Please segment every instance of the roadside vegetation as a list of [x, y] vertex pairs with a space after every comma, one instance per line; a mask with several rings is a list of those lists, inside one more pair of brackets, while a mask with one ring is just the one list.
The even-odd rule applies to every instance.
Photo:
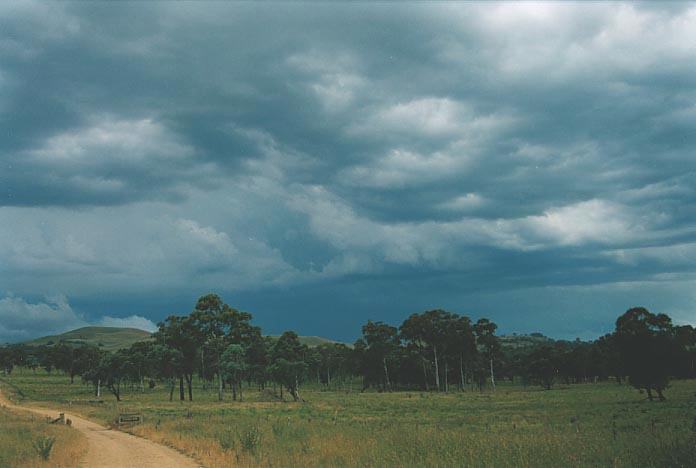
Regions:
[[87, 446], [83, 434], [64, 425], [51, 425], [42, 417], [19, 411], [11, 410], [5, 407], [0, 407], [0, 466], [5, 467], [75, 467]]

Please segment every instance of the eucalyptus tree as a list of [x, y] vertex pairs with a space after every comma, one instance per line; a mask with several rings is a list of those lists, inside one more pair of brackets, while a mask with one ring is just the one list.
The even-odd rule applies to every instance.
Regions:
[[231, 388], [233, 395], [233, 400], [237, 401], [237, 394], [239, 394], [239, 401], [242, 401], [242, 382], [245, 377], [249, 367], [246, 361], [245, 349], [239, 344], [230, 344], [221, 355], [220, 360], [220, 373], [225, 380], [230, 383]]
[[476, 339], [470, 318], [466, 316], [459, 316], [454, 319], [451, 327], [448, 328], [447, 337], [451, 351], [451, 355], [458, 361], [459, 371], [459, 381], [460, 389], [464, 390], [466, 383], [467, 368], [471, 367], [476, 358]]
[[[155, 343], [149, 350], [148, 355], [148, 360], [155, 376], [168, 382], [169, 390], [169, 401], [173, 401], [173, 394], [176, 384], [176, 379], [182, 367], [183, 355], [181, 351], [168, 345]], [[183, 394], [180, 396], [183, 398]]]
[[305, 378], [308, 368], [306, 361], [307, 347], [301, 344], [297, 334], [292, 331], [285, 331], [274, 344], [271, 353], [271, 363], [268, 369], [270, 376], [280, 385], [281, 391], [281, 398], [283, 386], [287, 389], [295, 401], [301, 400], [299, 393], [299, 387]]
[[[376, 322], [368, 321], [362, 328], [362, 339], [355, 343], [357, 348], [363, 353], [362, 358], [364, 374], [370, 375], [375, 370], [373, 366], [381, 366], [383, 373], [380, 379], [384, 390], [390, 389], [392, 385], [390, 378], [390, 364], [395, 358], [400, 345], [400, 339], [397, 328], [382, 322]], [[368, 385], [371, 379], [368, 378]]]
[[617, 319], [615, 333], [618, 347], [625, 365], [630, 384], [636, 388], [646, 390], [649, 400], [653, 400], [652, 390], [656, 390], [660, 402], [665, 400], [663, 392], [668, 385], [670, 376], [670, 363], [679, 350], [671, 320], [666, 314], [654, 314], [642, 307], [636, 307], [629, 310]]
[[260, 336], [260, 329], [251, 325], [252, 314], [239, 311], [229, 306], [217, 294], [209, 294], [199, 298], [190, 317], [194, 327], [198, 332], [198, 342], [201, 352], [201, 373], [205, 374], [205, 353], [211, 357], [215, 367], [214, 371], [218, 378], [218, 399], [223, 400], [223, 378], [221, 370], [221, 357], [230, 344], [237, 344], [244, 348], [250, 345], [251, 341]]
[[83, 374], [83, 379], [92, 382], [97, 389], [102, 385], [108, 389], [115, 397], [117, 401], [121, 401], [121, 385], [131, 374], [131, 370], [129, 367], [128, 354], [128, 350], [120, 350], [114, 353], [103, 353], [98, 363]]
[[[423, 373], [423, 383], [426, 390], [429, 390], [428, 368], [430, 364], [427, 335], [426, 331], [428, 327], [427, 319], [422, 314], [414, 313], [409, 316], [402, 324], [399, 329], [401, 338], [406, 342], [407, 346], [415, 350], [420, 355]], [[438, 378], [436, 375], [436, 383]]]
[[481, 318], [474, 324], [473, 328], [476, 338], [477, 346], [481, 349], [489, 367], [490, 375], [490, 379], [493, 390], [496, 388], [494, 368], [494, 361], [499, 358], [501, 351], [501, 347], [499, 339], [495, 334], [497, 327], [495, 323], [485, 318]]
[[158, 324], [159, 328], [154, 334], [155, 342], [161, 345], [166, 346], [178, 351], [178, 356], [176, 374], [179, 380], [179, 392], [180, 400], [185, 400], [184, 380], [187, 382], [189, 402], [193, 400], [192, 389], [193, 374], [197, 365], [198, 349], [198, 345], [200, 341], [200, 332], [195, 326], [190, 317], [186, 317], [171, 315], [165, 319], [165, 321]]
[[527, 381], [540, 385], [547, 390], [551, 389], [555, 381], [558, 371], [558, 366], [559, 354], [557, 349], [549, 345], [543, 345], [533, 351], [527, 356], [525, 374]]

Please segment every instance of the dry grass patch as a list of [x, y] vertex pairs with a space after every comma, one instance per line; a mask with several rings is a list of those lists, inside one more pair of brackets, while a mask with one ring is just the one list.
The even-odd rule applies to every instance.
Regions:
[[[87, 450], [87, 442], [84, 436], [76, 430], [64, 425], [51, 425], [42, 417], [18, 411], [12, 411], [3, 407], [0, 412], [0, 466], [15, 467], [62, 467], [66, 468], [78, 466], [80, 460]], [[44, 460], [41, 453], [41, 448], [48, 457]]]

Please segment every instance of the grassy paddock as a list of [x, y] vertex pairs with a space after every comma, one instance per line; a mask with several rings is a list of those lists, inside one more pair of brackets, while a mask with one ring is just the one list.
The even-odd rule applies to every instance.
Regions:
[[[170, 445], [192, 455], [209, 467], [237, 465], [294, 466], [563, 466], [692, 466], [696, 457], [696, 381], [677, 381], [667, 392], [668, 402], [652, 404], [632, 388], [611, 383], [575, 385], [546, 391], [502, 384], [495, 393], [470, 392], [442, 394], [411, 392], [386, 393], [327, 392], [305, 387], [302, 395], [308, 402], [303, 404], [271, 401], [255, 389], [246, 389], [244, 402], [218, 401], [215, 389], [195, 388], [193, 403], [168, 402], [167, 389], [160, 387], [140, 393], [137, 389], [127, 390], [118, 405], [110, 394], [103, 394], [104, 403], [95, 403], [91, 388], [61, 375], [33, 374], [25, 370], [9, 379], [31, 402], [63, 407], [107, 424], [112, 423], [119, 411], [139, 411], [145, 415], [145, 423], [132, 429], [133, 433]], [[4, 391], [10, 393], [13, 389], [4, 385]]]
[[[75, 467], [86, 448], [86, 441], [83, 435], [77, 431], [65, 426], [50, 425], [42, 417], [19, 411], [10, 410], [3, 407], [0, 410], [0, 466], [5, 467]], [[50, 437], [55, 439], [48, 460], [44, 460], [35, 449], [33, 443], [44, 437]]]

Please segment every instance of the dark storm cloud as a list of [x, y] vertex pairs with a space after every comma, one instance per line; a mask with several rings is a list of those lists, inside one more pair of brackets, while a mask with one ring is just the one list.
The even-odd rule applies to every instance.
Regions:
[[[611, 285], [650, 285], [662, 300], [656, 305], [675, 312], [681, 320], [694, 320], [693, 314], [660, 292], [668, 280], [688, 294], [696, 254], [696, 157], [696, 68], [696, 10], [688, 4], [576, 4], [572, 3], [396, 4], [59, 3], [46, 5], [28, 2], [0, 6], [0, 279], [5, 290], [28, 295], [60, 293], [92, 306], [114, 290], [152, 296], [179, 289], [233, 291], [264, 317], [282, 306], [289, 287], [318, 302], [307, 309], [354, 313], [354, 327], [375, 309], [349, 298], [353, 294], [382, 292], [393, 304], [381, 307], [386, 318], [400, 319], [406, 304], [444, 304], [460, 310], [469, 300], [503, 321], [511, 319], [489, 295], [498, 293], [526, 304], [522, 316], [540, 314], [536, 288], [598, 288], [597, 301], [614, 293]], [[345, 302], [343, 309], [310, 291], [327, 286]], [[570, 310], [568, 305], [549, 292], [549, 309]], [[575, 313], [578, 330], [596, 329], [597, 315], [589, 326]], [[260, 298], [271, 289], [279, 302]], [[558, 289], [585, 298], [584, 290]], [[429, 285], [430, 294], [413, 284]]]

